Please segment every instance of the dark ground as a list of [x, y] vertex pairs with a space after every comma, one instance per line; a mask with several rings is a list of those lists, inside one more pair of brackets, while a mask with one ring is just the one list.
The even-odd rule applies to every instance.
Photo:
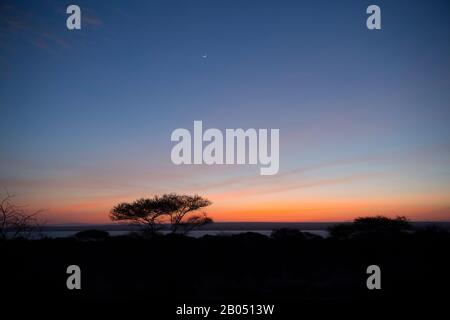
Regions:
[[[37, 240], [33, 241], [19, 240], [0, 242], [0, 262], [2, 302], [3, 306], [38, 304], [48, 312], [58, 306], [77, 306], [71, 310], [80, 310], [87, 305], [128, 312], [145, 310], [145, 319], [159, 319], [174, 318], [177, 305], [188, 304], [217, 306], [228, 303], [247, 304], [275, 304], [275, 318], [299, 319], [308, 312], [318, 313], [349, 312], [361, 309], [366, 314], [394, 309], [402, 314], [414, 311], [418, 306], [434, 311], [447, 308], [450, 265], [449, 253], [450, 233], [431, 233], [410, 234], [388, 239], [377, 238], [353, 240], [313, 239], [306, 240], [298, 238], [274, 239], [251, 233], [230, 237], [208, 236], [198, 239], [176, 236], [163, 236], [151, 239], [138, 239], [126, 237], [112, 237], [102, 241], [82, 241], [70, 239]], [[66, 286], [66, 267], [73, 264], [80, 266], [82, 274], [82, 290], [68, 290]], [[366, 267], [373, 264], [381, 266], [381, 290], [368, 290], [366, 286]], [[223, 315], [223, 319], [237, 318]], [[200, 315], [188, 319], [201, 319]], [[254, 317], [263, 320], [269, 317]]]

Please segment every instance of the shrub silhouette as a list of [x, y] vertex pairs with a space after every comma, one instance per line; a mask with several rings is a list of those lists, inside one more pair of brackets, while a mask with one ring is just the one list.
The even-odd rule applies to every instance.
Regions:
[[279, 228], [281, 229], [276, 229], [272, 231], [271, 236], [272, 239], [284, 241], [291, 240], [303, 240], [305, 239], [305, 235], [298, 229], [290, 228]]
[[169, 225], [170, 231], [174, 233], [180, 232], [185, 234], [194, 229], [213, 221], [206, 213], [192, 214], [196, 211], [211, 204], [210, 201], [197, 195], [192, 196], [186, 195], [180, 195], [173, 193], [152, 197], [139, 199], [131, 203], [121, 203], [117, 205], [111, 210], [110, 217], [113, 221], [128, 221], [140, 225], [145, 233], [153, 235], [163, 228], [164, 225]]
[[405, 234], [408, 231], [412, 229], [410, 224], [406, 217], [397, 217], [394, 219], [383, 216], [376, 216], [372, 217], [360, 217], [355, 219], [352, 223], [342, 224], [338, 224], [329, 228], [330, 237], [338, 239], [366, 238], [371, 237], [394, 237]]
[[89, 229], [91, 230], [87, 230], [81, 231], [75, 234], [74, 237], [79, 240], [87, 241], [98, 240], [103, 240], [109, 237], [109, 233], [106, 231], [94, 229]]
[[37, 216], [41, 211], [28, 212], [21, 206], [15, 205], [12, 201], [13, 196], [7, 193], [0, 202], [0, 240], [16, 239], [21, 238], [26, 238], [34, 232], [39, 231], [39, 226]]

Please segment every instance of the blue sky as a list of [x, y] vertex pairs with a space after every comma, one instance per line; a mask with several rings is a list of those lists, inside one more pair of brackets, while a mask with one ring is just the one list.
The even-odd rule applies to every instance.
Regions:
[[[374, 213], [405, 214], [417, 219], [450, 219], [450, 36], [449, 3], [445, 1], [238, 1], [195, 1], [76, 1], [82, 11], [82, 30], [68, 31], [65, 26], [67, 2], [54, 1], [2, 1], [0, 13], [0, 105], [2, 117], [0, 185], [16, 195], [19, 201], [47, 210], [50, 221], [107, 221], [107, 210], [118, 201], [170, 191], [204, 193], [214, 201], [211, 214], [220, 220], [309, 220], [350, 219], [353, 215]], [[202, 120], [205, 127], [226, 128], [280, 128], [280, 175], [264, 179], [256, 176], [259, 168], [252, 166], [175, 167], [170, 161], [170, 133], [177, 128], [192, 128], [194, 120]], [[379, 4], [382, 14], [382, 30], [371, 31], [366, 28], [366, 7], [371, 4]], [[241, 195], [233, 205], [228, 202], [235, 192]]]

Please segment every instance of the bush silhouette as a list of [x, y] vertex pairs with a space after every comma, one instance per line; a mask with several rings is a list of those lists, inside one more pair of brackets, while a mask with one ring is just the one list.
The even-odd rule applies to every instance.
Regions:
[[271, 235], [272, 239], [285, 241], [290, 240], [303, 240], [305, 239], [305, 235], [298, 229], [290, 228], [279, 228], [281, 229], [276, 229], [272, 231]]
[[40, 231], [37, 216], [41, 211], [28, 212], [21, 206], [15, 205], [12, 201], [13, 196], [8, 193], [0, 200], [0, 240], [19, 239], [28, 238], [34, 232]]
[[109, 237], [109, 233], [106, 231], [94, 229], [89, 229], [91, 230], [87, 230], [81, 231], [75, 234], [74, 237], [79, 240], [87, 241], [98, 240], [103, 240]]
[[330, 237], [338, 239], [366, 238], [373, 237], [396, 237], [404, 234], [413, 228], [412, 227], [406, 217], [397, 217], [394, 219], [383, 216], [375, 216], [373, 217], [360, 217], [355, 219], [352, 223], [338, 224], [329, 228]]

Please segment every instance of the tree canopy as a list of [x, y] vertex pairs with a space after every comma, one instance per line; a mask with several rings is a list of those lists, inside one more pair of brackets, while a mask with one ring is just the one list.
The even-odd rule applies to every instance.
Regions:
[[142, 226], [145, 231], [153, 234], [160, 230], [164, 224], [168, 224], [172, 233], [181, 232], [185, 233], [195, 228], [212, 222], [212, 219], [208, 217], [206, 213], [193, 214], [195, 212], [212, 204], [209, 200], [197, 195], [192, 196], [172, 193], [159, 196], [157, 195], [151, 198], [142, 198], [130, 203], [124, 202], [117, 205], [110, 211], [110, 218], [114, 221], [128, 221]]

